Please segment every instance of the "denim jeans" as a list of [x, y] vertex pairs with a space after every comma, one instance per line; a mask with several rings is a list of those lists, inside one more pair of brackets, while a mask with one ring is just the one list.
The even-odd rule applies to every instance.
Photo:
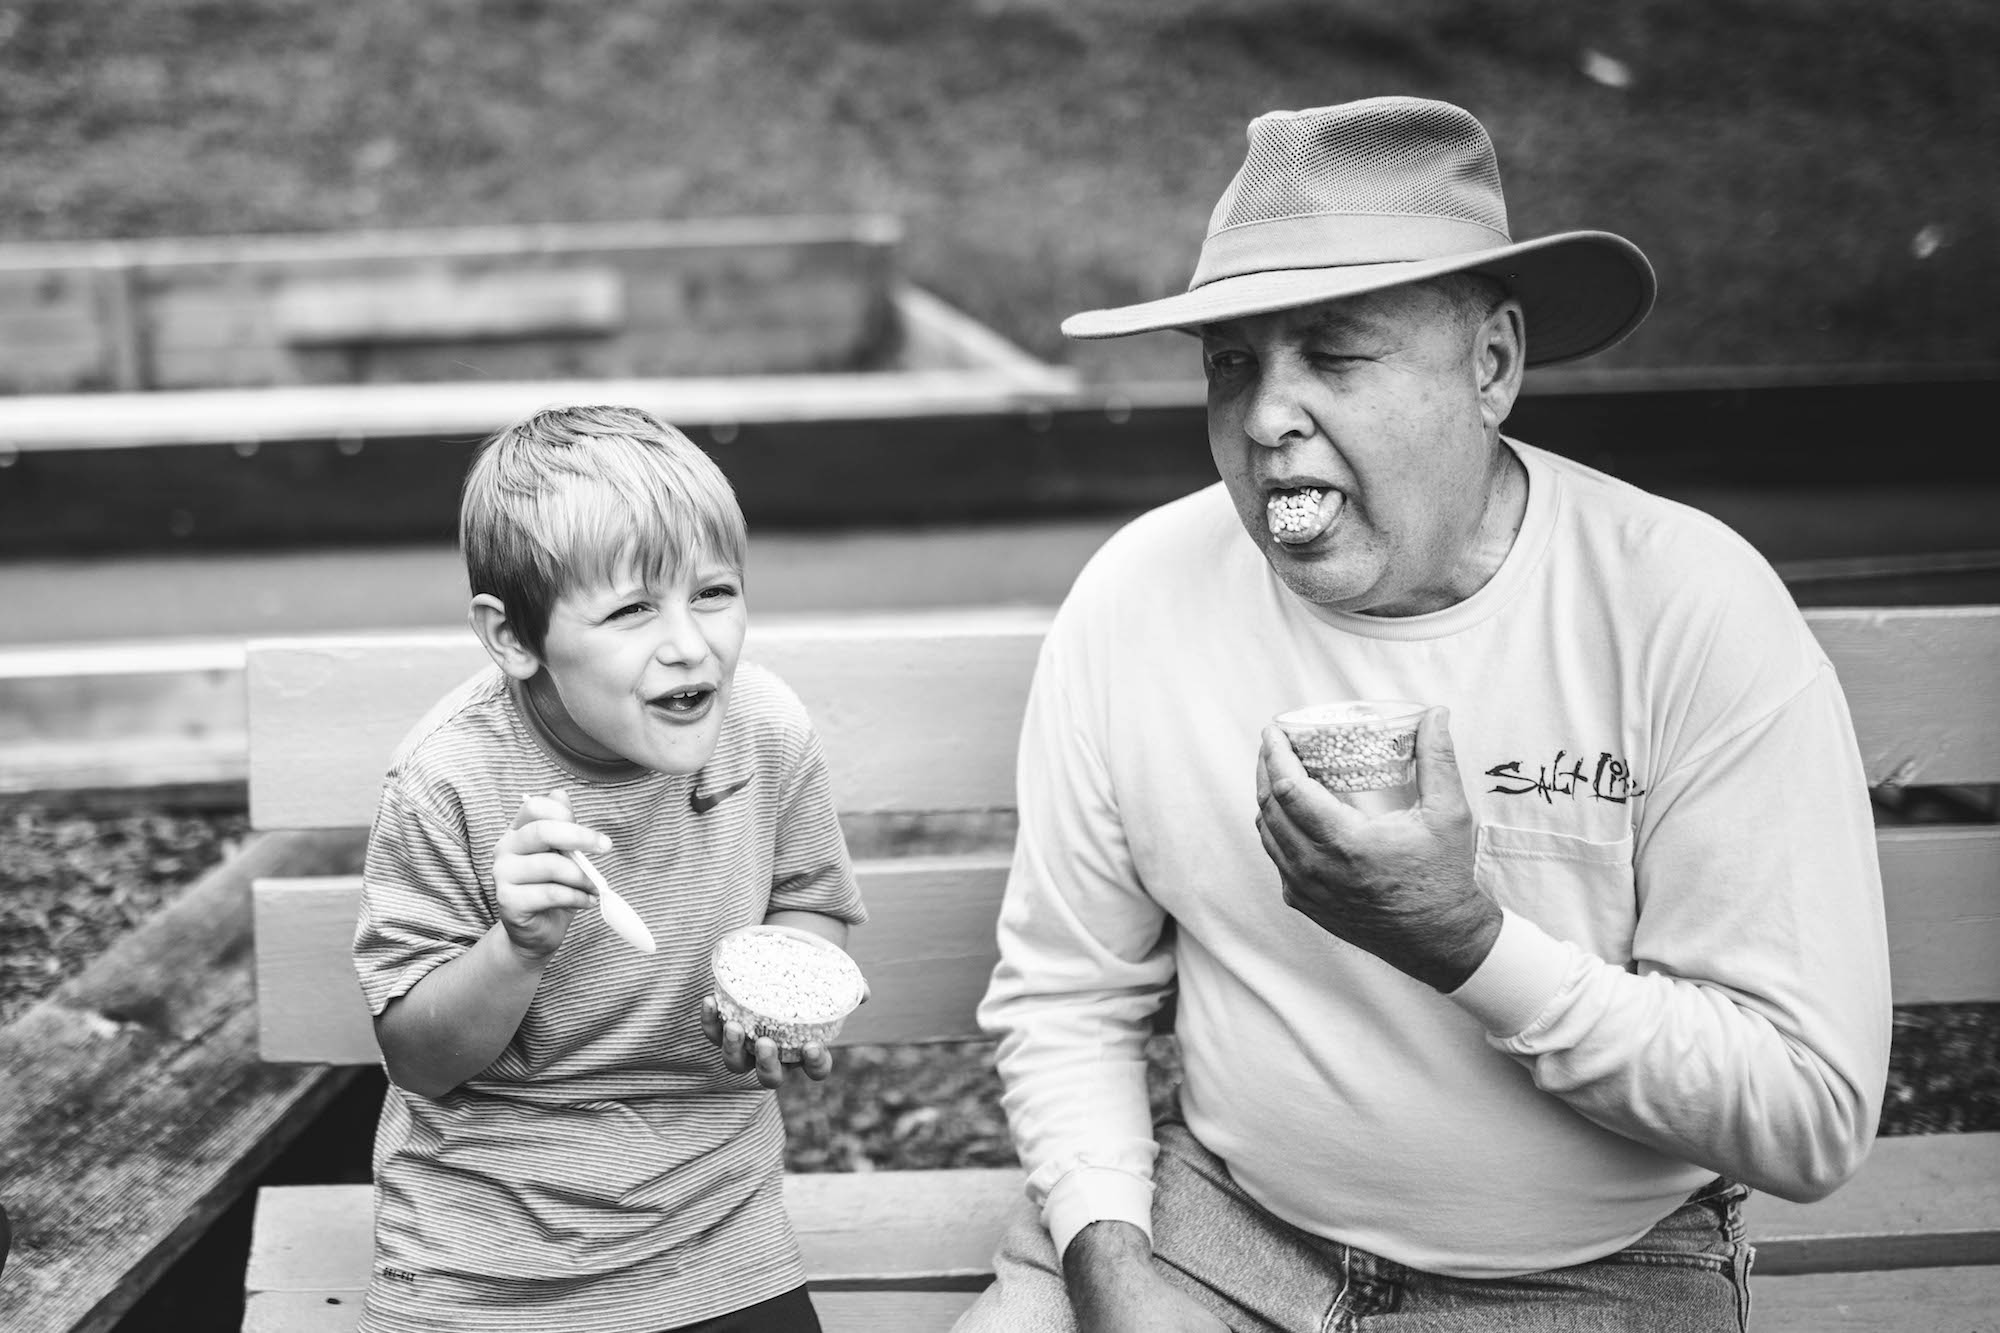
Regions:
[[[1156, 1127], [1161, 1149], [1155, 1172], [1154, 1267], [1238, 1333], [1575, 1333], [1587, 1330], [1626, 1333], [1741, 1333], [1748, 1327], [1750, 1250], [1739, 1217], [1746, 1188], [1720, 1179], [1696, 1194], [1627, 1249], [1592, 1262], [1502, 1279], [1464, 1279], [1425, 1273], [1357, 1248], [1308, 1234], [1269, 1214], [1235, 1187], [1222, 1164], [1181, 1125], [1170, 1121]], [[956, 1326], [956, 1333], [1075, 1333], [1056, 1257], [1040, 1218], [1025, 1203], [996, 1254], [996, 1281]]]

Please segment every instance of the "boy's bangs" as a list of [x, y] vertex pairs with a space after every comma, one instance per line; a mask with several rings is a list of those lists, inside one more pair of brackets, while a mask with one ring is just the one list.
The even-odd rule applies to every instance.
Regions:
[[705, 563], [723, 566], [740, 582], [746, 557], [747, 535], [741, 511], [725, 474], [683, 434], [636, 408], [581, 406], [547, 410], [489, 440], [469, 476], [461, 501], [460, 533], [473, 593], [496, 595], [516, 620], [524, 642], [539, 654], [553, 606], [565, 594], [635, 576], [656, 582]]
[[545, 498], [544, 554], [561, 562], [554, 584], [560, 593], [586, 586], [607, 586], [631, 574], [650, 581], [669, 581], [679, 570], [720, 562], [740, 577], [744, 558], [741, 542], [722, 517], [678, 490], [654, 484], [635, 491], [602, 482], [584, 482]]

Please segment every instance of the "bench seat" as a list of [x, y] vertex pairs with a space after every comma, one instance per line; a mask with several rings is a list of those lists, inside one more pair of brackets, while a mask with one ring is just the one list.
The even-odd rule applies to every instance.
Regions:
[[[1895, 1321], [1868, 1323], [1899, 1292], [1969, 1315], [2000, 1308], [2000, 1193], [1988, 1185], [2000, 1163], [2000, 1133], [1901, 1137], [1880, 1141], [1859, 1178], [1827, 1200], [1809, 1206], [1753, 1195], [1746, 1217], [1758, 1253], [1754, 1283], [1758, 1330], [1882, 1329]], [[788, 1176], [787, 1198], [827, 1333], [844, 1330], [939, 1329], [991, 1279], [991, 1254], [1022, 1193], [1018, 1170], [986, 1168]], [[260, 1192], [247, 1283], [246, 1333], [333, 1333], [354, 1328], [370, 1262], [371, 1190], [365, 1185], [269, 1187]], [[1843, 1273], [1861, 1263], [1895, 1272]]]
[[1991, 1268], [1963, 1267], [1753, 1278], [1751, 1328], [1757, 1333], [1882, 1333], [1886, 1330], [1919, 1330], [1923, 1333], [1990, 1333], [1995, 1328], [1994, 1311], [2000, 1308], [2000, 1280]]
[[[872, 1292], [838, 1291], [813, 1295], [823, 1333], [943, 1333], [976, 1298], [976, 1291], [924, 1291]], [[348, 1296], [293, 1292], [274, 1292], [251, 1297], [245, 1329], [273, 1333], [351, 1333], [359, 1317], [358, 1292]]]
[[[973, 1294], [990, 1282], [994, 1244], [1021, 1195], [1021, 1174], [1013, 1169], [954, 1169], [860, 1173], [793, 1174], [786, 1179], [787, 1197], [816, 1299], [823, 1309], [857, 1306], [831, 1297]], [[246, 1333], [288, 1333], [354, 1328], [368, 1274], [371, 1252], [372, 1190], [365, 1185], [267, 1187], [259, 1192], [253, 1244], [247, 1275]]]

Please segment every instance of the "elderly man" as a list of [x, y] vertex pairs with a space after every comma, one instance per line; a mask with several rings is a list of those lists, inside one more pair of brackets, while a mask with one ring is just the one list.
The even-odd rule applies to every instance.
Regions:
[[[1030, 1195], [963, 1330], [1740, 1329], [1751, 1250], [1737, 1211], [1749, 1188], [1811, 1200], [1847, 1180], [1871, 1145], [1885, 1078], [1891, 1012], [1880, 884], [1864, 779], [1845, 703], [1830, 666], [1767, 563], [1720, 522], [1500, 434], [1528, 365], [1584, 356], [1616, 343], [1650, 310], [1654, 275], [1636, 246], [1602, 231], [1511, 241], [1491, 142], [1471, 115], [1436, 101], [1387, 98], [1256, 118], [1243, 167], [1220, 198], [1187, 293], [1065, 322], [1082, 339], [1174, 328], [1199, 334], [1218, 484], [1139, 518], [1092, 559], [1057, 616], [1036, 673], [1021, 746], [1019, 839], [983, 1023], [1001, 1037], [999, 1064]], [[1371, 813], [1316, 785], [1269, 719], [1302, 704], [1384, 698], [1424, 703], [1413, 801]], [[1155, 1011], [1171, 992], [1184, 1075], [1173, 1114], [1150, 1120], [1143, 1049]]]

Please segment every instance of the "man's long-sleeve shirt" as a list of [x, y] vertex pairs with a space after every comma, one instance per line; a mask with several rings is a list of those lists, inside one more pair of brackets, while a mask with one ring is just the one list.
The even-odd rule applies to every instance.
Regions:
[[[1009, 1120], [1059, 1251], [1084, 1224], [1107, 1217], [1148, 1225], [1153, 1147], [1144, 1082], [1144, 1039], [1161, 996], [1175, 989], [1186, 1122], [1256, 1200], [1292, 1224], [1431, 1272], [1501, 1276], [1585, 1261], [1624, 1247], [1717, 1173], [1792, 1199], [1821, 1196], [1852, 1174], [1873, 1140], [1891, 1028], [1886, 941], [1871, 812], [1844, 696], [1818, 645], [1767, 563], [1717, 521], [1554, 456], [1518, 444], [1532, 483], [1523, 526], [1498, 574], [1473, 597], [1439, 612], [1391, 620], [1309, 607], [1279, 583], [1217, 486], [1155, 511], [1116, 536], [1081, 575], [1044, 645], [1021, 742], [1019, 837], [983, 1023], [999, 1035]], [[1286, 905], [1254, 827], [1259, 730], [1276, 712], [1361, 697], [1448, 705], [1460, 774], [1479, 829], [1474, 878], [1506, 911], [1496, 947], [1459, 991], [1443, 996], [1326, 933]]]

